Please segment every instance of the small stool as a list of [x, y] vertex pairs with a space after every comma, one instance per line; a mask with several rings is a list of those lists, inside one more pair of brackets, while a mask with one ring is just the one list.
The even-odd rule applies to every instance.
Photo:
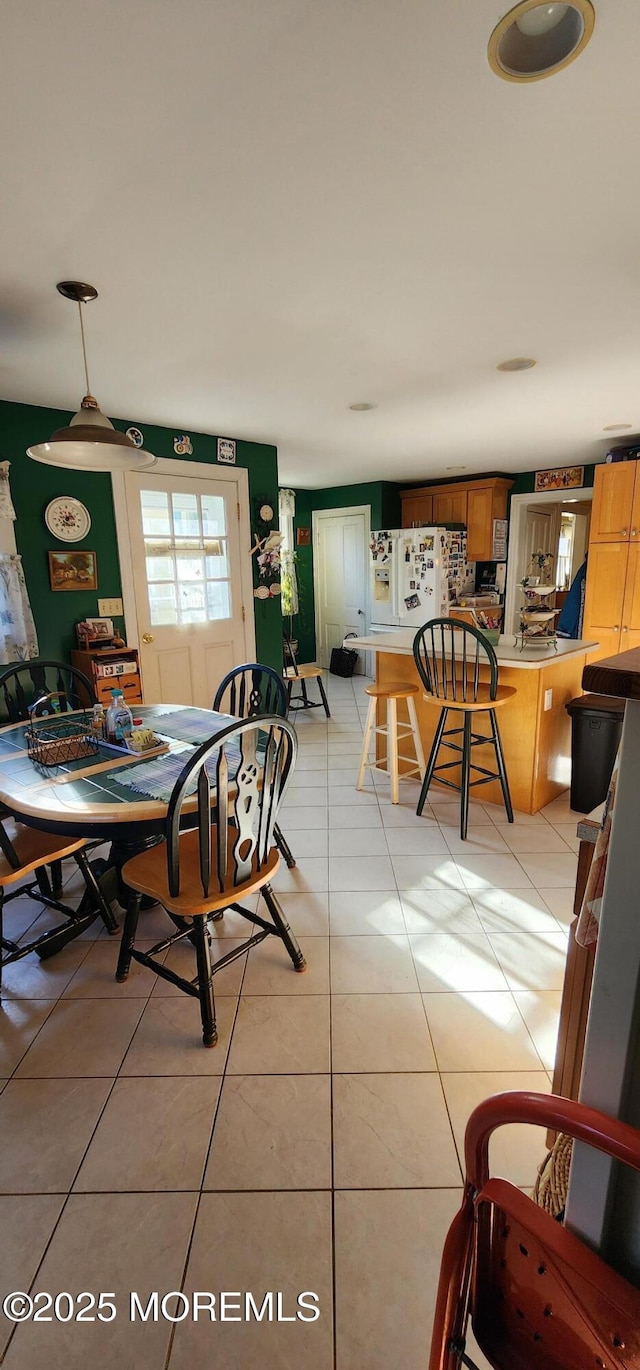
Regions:
[[[415, 707], [415, 697], [418, 693], [418, 687], [412, 684], [393, 684], [367, 686], [365, 692], [370, 698], [358, 779], [356, 789], [362, 789], [366, 768], [381, 765], [378, 761], [368, 761], [372, 734], [382, 734], [388, 737], [387, 756], [382, 759], [390, 769], [391, 787], [391, 803], [399, 803], [398, 784], [399, 779], [398, 762], [402, 760], [410, 763], [410, 770], [402, 772], [402, 779], [417, 773], [424, 780], [426, 767]], [[406, 699], [409, 717], [409, 726], [398, 732], [397, 703], [399, 699]], [[412, 736], [417, 760], [398, 753], [398, 742]], [[377, 701], [381, 699], [387, 700], [387, 725], [376, 726]]]

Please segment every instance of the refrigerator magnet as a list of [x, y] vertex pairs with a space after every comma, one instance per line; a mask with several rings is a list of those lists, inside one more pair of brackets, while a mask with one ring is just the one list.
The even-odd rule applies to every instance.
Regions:
[[405, 605], [408, 610], [419, 608], [421, 603], [418, 594], [414, 593], [405, 598]]

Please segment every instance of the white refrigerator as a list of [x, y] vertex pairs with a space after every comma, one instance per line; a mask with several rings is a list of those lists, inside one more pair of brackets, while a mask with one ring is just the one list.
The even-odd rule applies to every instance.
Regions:
[[370, 625], [373, 632], [402, 627], [419, 627], [430, 619], [448, 616], [450, 604], [456, 602], [460, 595], [473, 592], [475, 585], [475, 563], [466, 562], [467, 533], [462, 530], [452, 531], [437, 527], [373, 531], [370, 542]]

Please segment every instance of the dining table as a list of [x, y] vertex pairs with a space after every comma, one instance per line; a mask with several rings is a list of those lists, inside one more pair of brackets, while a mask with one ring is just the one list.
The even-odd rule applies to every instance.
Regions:
[[[100, 738], [93, 739], [91, 754], [47, 765], [29, 755], [27, 731], [30, 725], [22, 721], [0, 728], [0, 804], [22, 823], [64, 835], [98, 839], [111, 844], [107, 867], [116, 870], [118, 902], [126, 907], [127, 893], [121, 869], [132, 856], [163, 838], [169, 798], [179, 774], [196, 747], [238, 719], [216, 711], [177, 704], [136, 705], [135, 713], [144, 728], [150, 728], [165, 749], [154, 755], [118, 752]], [[82, 722], [82, 711], [72, 711], [56, 716], [56, 722]], [[38, 720], [34, 726], [46, 728], [50, 720]], [[190, 807], [196, 808], [195, 794]], [[187, 821], [190, 801], [186, 803]]]

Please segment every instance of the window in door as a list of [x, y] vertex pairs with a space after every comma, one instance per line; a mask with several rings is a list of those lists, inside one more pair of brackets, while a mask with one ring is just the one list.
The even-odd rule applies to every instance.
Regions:
[[140, 495], [150, 621], [152, 626], [201, 623], [233, 617], [224, 498], [214, 495], [142, 489]]

